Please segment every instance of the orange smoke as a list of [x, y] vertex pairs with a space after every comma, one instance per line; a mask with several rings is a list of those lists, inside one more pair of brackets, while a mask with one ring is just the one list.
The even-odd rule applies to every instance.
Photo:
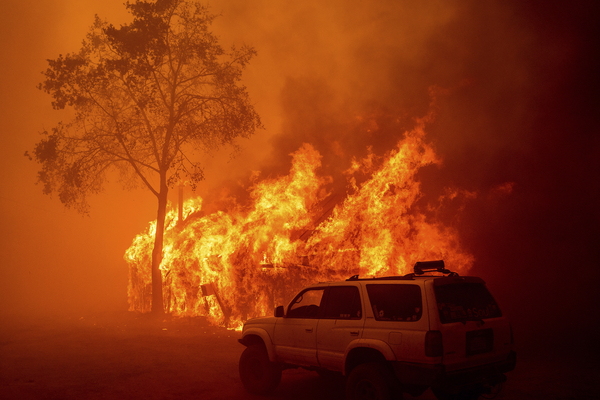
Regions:
[[[319, 175], [321, 156], [310, 144], [305, 144], [293, 154], [292, 168], [288, 176], [256, 182], [250, 190], [250, 206], [240, 206], [206, 215], [201, 212], [202, 198], [189, 199], [184, 205], [184, 221], [178, 221], [177, 210], [170, 210], [166, 221], [164, 255], [162, 263], [165, 307], [167, 312], [179, 316], [205, 316], [213, 323], [239, 329], [247, 318], [271, 313], [275, 305], [284, 304], [302, 286], [317, 281], [346, 279], [352, 275], [373, 276], [406, 274], [417, 260], [444, 259], [451, 269], [464, 273], [472, 266], [473, 257], [461, 250], [457, 233], [452, 228], [430, 221], [413, 207], [421, 195], [420, 186], [415, 177], [421, 167], [439, 162], [434, 150], [424, 139], [424, 121], [419, 121], [414, 129], [406, 133], [395, 149], [383, 158], [372, 154], [361, 160], [354, 160], [346, 174], [349, 182], [349, 193], [341, 202], [339, 194], [328, 192], [332, 179]], [[129, 302], [131, 311], [150, 312], [151, 271], [150, 267], [155, 221], [146, 232], [137, 236], [124, 256], [130, 267]], [[367, 174], [368, 179], [359, 184], [355, 176]]]

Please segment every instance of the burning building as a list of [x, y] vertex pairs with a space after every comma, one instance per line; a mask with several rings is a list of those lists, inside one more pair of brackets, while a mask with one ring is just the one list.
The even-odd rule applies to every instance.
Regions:
[[[234, 328], [240, 327], [247, 318], [271, 313], [274, 305], [284, 304], [299, 288], [310, 282], [343, 279], [355, 274], [375, 276], [405, 274], [416, 260], [443, 259], [454, 270], [465, 273], [474, 261], [471, 255], [462, 250], [455, 230], [429, 218], [414, 206], [421, 196], [420, 184], [415, 175], [422, 167], [440, 162], [433, 148], [425, 139], [425, 118], [399, 139], [395, 148], [382, 157], [371, 153], [361, 159], [353, 159], [350, 167], [344, 173], [347, 182], [345, 194], [334, 190], [331, 177], [321, 174], [321, 155], [311, 144], [304, 144], [292, 154], [292, 167], [287, 175], [272, 179], [256, 180], [249, 190], [249, 201], [242, 205], [232, 201], [227, 209], [207, 214], [203, 210], [201, 197], [185, 201], [181, 222], [176, 209], [171, 210], [167, 218], [162, 265], [165, 311], [178, 316], [206, 316], [212, 323]], [[130, 267], [129, 304], [131, 311], [149, 312], [151, 307], [151, 259], [155, 222], [151, 222], [146, 232], [137, 236], [124, 256]]]

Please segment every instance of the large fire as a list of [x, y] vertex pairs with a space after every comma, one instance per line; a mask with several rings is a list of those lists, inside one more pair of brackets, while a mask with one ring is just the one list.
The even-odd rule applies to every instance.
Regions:
[[[238, 329], [249, 317], [271, 314], [275, 305], [285, 304], [299, 288], [311, 282], [345, 279], [353, 275], [372, 276], [406, 274], [417, 260], [444, 259], [453, 270], [464, 273], [471, 267], [474, 258], [460, 249], [457, 233], [452, 228], [427, 221], [425, 215], [416, 211], [414, 205], [421, 195], [419, 183], [415, 176], [420, 168], [439, 161], [433, 149], [424, 139], [424, 121], [419, 121], [414, 129], [405, 133], [395, 149], [382, 160], [372, 154], [361, 160], [354, 160], [348, 172], [349, 193], [343, 200], [329, 189], [332, 179], [319, 175], [321, 156], [310, 144], [305, 144], [293, 154], [292, 168], [288, 176], [256, 182], [250, 189], [251, 206], [237, 206], [207, 215], [201, 212], [202, 198], [186, 200], [183, 210], [183, 220], [179, 221], [177, 210], [170, 210], [166, 221], [162, 264], [165, 311], [178, 316], [206, 316], [212, 323]], [[151, 255], [156, 222], [151, 222], [147, 232], [137, 236], [124, 256], [130, 267], [129, 299], [130, 311], [151, 311]], [[355, 176], [367, 174], [369, 178], [358, 185]]]

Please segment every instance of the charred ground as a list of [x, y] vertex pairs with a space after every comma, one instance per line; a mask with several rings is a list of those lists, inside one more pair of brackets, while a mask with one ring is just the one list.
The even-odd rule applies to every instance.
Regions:
[[[202, 318], [156, 320], [144, 315], [123, 312], [119, 313], [72, 317], [29, 319], [21, 317], [4, 317], [1, 321], [3, 329], [0, 334], [0, 398], [10, 400], [37, 399], [126, 399], [135, 398], [158, 399], [247, 399], [260, 398], [246, 393], [238, 377], [238, 359], [244, 347], [236, 341], [240, 333], [208, 325]], [[508, 381], [497, 399], [594, 399], [600, 394], [596, 384], [600, 376], [600, 369], [591, 357], [568, 351], [555, 352], [533, 347], [517, 338], [519, 358], [516, 370], [508, 374]], [[282, 382], [270, 399], [344, 399], [343, 378], [323, 379], [313, 372], [301, 370], [286, 370], [283, 375]], [[429, 400], [435, 397], [428, 391], [417, 399]]]

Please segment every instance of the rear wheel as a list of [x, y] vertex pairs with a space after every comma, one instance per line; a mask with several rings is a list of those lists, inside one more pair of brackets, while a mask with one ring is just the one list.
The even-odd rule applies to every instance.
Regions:
[[373, 362], [359, 365], [352, 370], [348, 377], [346, 385], [346, 400], [389, 400], [393, 398], [398, 399], [402, 398], [401, 393], [396, 390], [397, 383], [391, 371], [380, 363]]
[[262, 344], [254, 344], [246, 348], [241, 355], [239, 363], [239, 374], [242, 382], [245, 388], [249, 393], [256, 394], [267, 394], [274, 390], [281, 381], [281, 368], [276, 364], [270, 361], [266, 350]]

